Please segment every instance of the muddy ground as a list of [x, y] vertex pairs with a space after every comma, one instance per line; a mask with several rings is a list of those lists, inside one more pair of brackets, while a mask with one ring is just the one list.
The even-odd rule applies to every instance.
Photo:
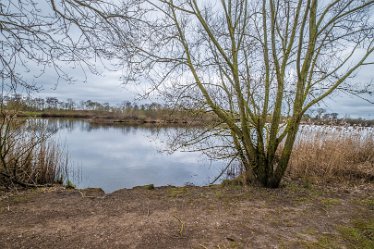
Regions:
[[188, 187], [178, 188], [168, 187], [152, 189], [138, 188], [131, 190], [122, 190], [106, 195], [100, 190], [69, 190], [59, 187], [22, 191], [0, 191], [0, 248], [164, 248], [304, 248], [374, 248], [374, 184], [367, 184], [353, 187], [341, 186], [330, 187], [316, 186], [304, 186], [291, 183], [280, 189], [267, 189], [251, 187], [245, 188], [234, 186]]

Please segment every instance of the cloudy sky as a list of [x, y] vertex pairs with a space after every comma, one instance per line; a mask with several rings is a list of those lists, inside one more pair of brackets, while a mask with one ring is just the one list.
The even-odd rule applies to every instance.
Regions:
[[[33, 80], [40, 86], [40, 90], [31, 95], [41, 97], [56, 97], [61, 100], [65, 100], [70, 97], [77, 102], [84, 100], [90, 100], [102, 102], [108, 102], [113, 105], [119, 104], [125, 101], [138, 101], [139, 97], [147, 90], [145, 84], [131, 85], [123, 85], [121, 78], [123, 71], [115, 71], [104, 69], [104, 67], [98, 64], [100, 75], [91, 74], [88, 70], [85, 75], [81, 70], [73, 69], [66, 64], [65, 71], [75, 79], [74, 83], [68, 83], [59, 79], [53, 69], [48, 69], [39, 77], [35, 79], [34, 76], [39, 74], [38, 70], [42, 70], [36, 66], [29, 72], [24, 72], [24, 78]], [[321, 103], [319, 107], [324, 108], [329, 112], [338, 112], [340, 117], [348, 116], [354, 118], [361, 117], [367, 119], [374, 119], [374, 105], [358, 97], [350, 95], [346, 93], [336, 93]], [[374, 77], [374, 65], [368, 65], [361, 69], [353, 80], [355, 82], [369, 83], [373, 81]], [[374, 96], [365, 96], [372, 102], [374, 101]], [[158, 101], [156, 96], [151, 101]], [[142, 100], [143, 102], [148, 100]]]
[[[132, 85], [123, 86], [121, 79], [122, 72], [106, 70], [102, 66], [98, 65], [102, 75], [95, 75], [88, 72], [86, 76], [79, 70], [75, 70], [66, 65], [66, 72], [75, 79], [75, 83], [69, 83], [62, 81], [58, 81], [55, 71], [52, 69], [47, 69], [45, 73], [37, 79], [33, 79], [33, 76], [38, 74], [38, 68], [33, 66], [31, 72], [23, 74], [25, 79], [32, 79], [42, 88], [38, 92], [33, 94], [34, 96], [47, 97], [56, 97], [62, 100], [66, 100], [67, 98], [71, 98], [76, 101], [85, 100], [91, 100], [103, 102], [108, 102], [112, 104], [118, 104], [124, 101], [133, 101], [146, 90], [145, 86], [141, 84], [136, 86]], [[367, 102], [359, 98], [345, 94], [334, 94], [333, 96], [321, 103], [320, 107], [327, 109], [328, 112], [336, 112], [340, 114], [340, 117], [347, 115], [351, 117], [360, 117], [374, 119], [374, 105]], [[354, 81], [366, 83], [372, 82], [374, 78], [374, 65], [369, 65], [361, 69], [358, 73]], [[373, 102], [374, 96], [368, 96]], [[42, 8], [50, 8], [47, 5]]]
[[[71, 70], [71, 74], [75, 79], [75, 83], [68, 83], [63, 81], [57, 82], [56, 75], [53, 70], [49, 70], [42, 76], [37, 81], [41, 87], [40, 91], [34, 94], [35, 96], [46, 97], [56, 97], [62, 100], [65, 100], [70, 97], [76, 101], [85, 100], [92, 100], [102, 102], [108, 102], [112, 104], [118, 104], [124, 101], [136, 101], [141, 94], [143, 94], [146, 89], [144, 85], [123, 85], [121, 79], [122, 72], [118, 71], [101, 70], [101, 75], [95, 75], [88, 72], [86, 77], [80, 72]], [[321, 103], [320, 107], [327, 109], [328, 112], [336, 112], [340, 114], [340, 117], [347, 115], [351, 117], [360, 117], [374, 119], [374, 105], [360, 98], [344, 93], [334, 95]], [[371, 82], [374, 76], [374, 66], [370, 65], [361, 70], [355, 79], [359, 82]], [[374, 96], [366, 96], [372, 100]]]

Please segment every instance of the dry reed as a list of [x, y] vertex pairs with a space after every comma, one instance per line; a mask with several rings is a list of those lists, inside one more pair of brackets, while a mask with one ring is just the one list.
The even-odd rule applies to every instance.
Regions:
[[313, 182], [324, 183], [347, 180], [352, 181], [374, 181], [374, 131], [371, 127], [366, 129], [349, 127], [344, 128], [328, 127], [318, 127], [313, 130], [309, 128], [303, 130], [302, 128], [292, 154], [288, 171], [288, 176], [292, 179], [300, 179]]
[[19, 185], [25, 187], [29, 187], [45, 185], [49, 185], [55, 183], [62, 183], [64, 177], [67, 173], [68, 163], [60, 147], [52, 141], [50, 141], [44, 130], [39, 127], [28, 127], [25, 125], [12, 125], [18, 120], [13, 119], [2, 119], [0, 137], [0, 185], [8, 187]]

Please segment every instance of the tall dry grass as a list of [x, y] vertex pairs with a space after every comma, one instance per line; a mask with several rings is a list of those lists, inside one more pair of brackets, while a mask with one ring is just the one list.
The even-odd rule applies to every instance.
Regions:
[[49, 185], [57, 182], [62, 183], [66, 174], [67, 176], [68, 162], [61, 148], [55, 143], [49, 140], [48, 134], [40, 127], [31, 127], [19, 122], [16, 116], [3, 116], [0, 121], [0, 185], [8, 188], [19, 185], [25, 187], [31, 187], [36, 186]]
[[293, 150], [287, 175], [293, 179], [300, 179], [313, 182], [324, 183], [347, 180], [350, 181], [374, 181], [374, 129], [370, 128], [365, 129], [348, 127], [344, 128], [329, 127], [319, 127], [315, 129], [301, 129], [298, 139]]

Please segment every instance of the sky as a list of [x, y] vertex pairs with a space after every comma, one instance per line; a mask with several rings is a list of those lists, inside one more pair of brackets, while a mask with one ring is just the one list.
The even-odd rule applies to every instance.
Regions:
[[[123, 85], [121, 79], [122, 71], [111, 71], [98, 64], [101, 75], [95, 75], [89, 72], [84, 76], [83, 72], [65, 65], [65, 71], [76, 80], [74, 83], [68, 83], [63, 81], [59, 81], [54, 70], [50, 68], [42, 75], [38, 79], [33, 79], [33, 75], [39, 70], [35, 64], [29, 73], [24, 72], [24, 78], [35, 80], [40, 87], [39, 91], [32, 95], [36, 97], [56, 97], [61, 100], [65, 100], [71, 98], [76, 101], [86, 100], [90, 100], [102, 102], [108, 102], [113, 105], [119, 104], [124, 101], [135, 101], [139, 96], [145, 92], [146, 88], [145, 84], [133, 85]], [[371, 119], [374, 119], [374, 105], [356, 97], [345, 94], [335, 94], [321, 103], [319, 107], [324, 108], [329, 112], [336, 112], [340, 114], [340, 117], [349, 116], [355, 118], [359, 117]], [[357, 74], [355, 81], [367, 83], [374, 81], [374, 65], [369, 65], [362, 68]], [[369, 97], [373, 102], [374, 96]], [[158, 100], [157, 98], [148, 101]]]
[[[339, 113], [339, 117], [350, 116], [348, 117], [355, 118], [374, 119], [374, 95], [360, 95], [361, 97], [365, 98], [371, 102], [369, 102], [359, 97], [346, 93], [338, 92], [340, 93], [335, 93], [330, 97], [323, 101], [320, 105], [321, 108], [325, 108], [329, 113], [334, 112]], [[356, 74], [353, 79], [350, 79], [350, 82], [356, 83], [370, 84], [371, 90], [374, 94], [374, 64], [371, 65], [363, 66]], [[368, 61], [374, 61], [374, 56], [373, 54]]]
[[[103, 103], [107, 102], [113, 105], [117, 105], [125, 101], [139, 101], [144, 102], [156, 100], [157, 98], [146, 100], [139, 100], [139, 98], [145, 92], [146, 88], [144, 85], [123, 85], [121, 78], [123, 72], [117, 70], [116, 72], [103, 69], [100, 75], [95, 75], [88, 72], [86, 78], [81, 72], [71, 71], [72, 76], [75, 78], [75, 82], [69, 83], [62, 81], [58, 82], [55, 74], [53, 70], [49, 70], [38, 79], [38, 83], [41, 88], [38, 92], [32, 94], [33, 96], [44, 97], [56, 97], [62, 100], [66, 100], [67, 98], [71, 98], [76, 101], [87, 100], [99, 101]], [[374, 119], [374, 105], [358, 97], [350, 95], [346, 93], [336, 93], [322, 102], [318, 107], [324, 108], [329, 112], [338, 112], [340, 117], [348, 116], [354, 118]], [[374, 66], [367, 66], [359, 72], [355, 78], [358, 82], [370, 82], [374, 76]], [[369, 96], [372, 101], [374, 96]]]
[[[144, 83], [139, 85], [130, 84], [124, 85], [121, 79], [123, 71], [113, 71], [105, 69], [98, 64], [100, 75], [93, 74], [88, 71], [84, 75], [81, 70], [76, 70], [66, 67], [66, 72], [74, 78], [74, 82], [59, 81], [55, 72], [53, 69], [47, 69], [43, 75], [36, 79], [33, 77], [32, 73], [24, 73], [24, 77], [31, 79], [36, 81], [40, 88], [37, 92], [33, 92], [31, 96], [44, 98], [49, 97], [56, 97], [61, 100], [65, 100], [70, 98], [77, 102], [89, 100], [96, 101], [103, 103], [107, 102], [113, 105], [118, 105], [126, 101], [144, 103], [156, 101], [157, 102], [163, 101], [155, 96], [150, 99], [145, 100], [141, 98], [147, 89]], [[350, 95], [346, 93], [335, 93], [330, 97], [321, 102], [319, 106], [315, 106], [312, 108], [324, 108], [329, 113], [335, 112], [339, 113], [339, 117], [361, 118], [368, 119], [374, 119], [374, 104], [368, 102], [358, 97]], [[353, 81], [368, 83], [373, 81], [374, 75], [374, 65], [369, 65], [360, 70]], [[366, 96], [373, 102], [374, 96]], [[21, 94], [26, 95], [26, 91]], [[36, 69], [31, 71], [35, 72]]]
[[[91, 74], [88, 70], [84, 75], [81, 70], [73, 69], [69, 66], [65, 66], [65, 71], [74, 78], [75, 82], [71, 83], [63, 81], [59, 81], [53, 69], [47, 69], [45, 73], [35, 80], [41, 88], [38, 92], [31, 94], [36, 97], [56, 97], [61, 100], [65, 100], [71, 98], [77, 102], [84, 100], [91, 100], [104, 103], [107, 102], [114, 106], [120, 104], [124, 101], [137, 102], [141, 103], [154, 101], [159, 102], [163, 99], [155, 97], [145, 100], [141, 98], [147, 89], [146, 84], [137, 84], [139, 85], [130, 84], [124, 85], [121, 76], [125, 73], [122, 71], [114, 71], [104, 68], [101, 64], [97, 64], [100, 75]], [[329, 113], [335, 112], [339, 113], [339, 117], [343, 117], [347, 116], [353, 118], [374, 119], [374, 104], [368, 102], [356, 96], [353, 96], [346, 93], [335, 93], [330, 97], [321, 102], [319, 106], [315, 106], [312, 108], [324, 108]], [[374, 65], [369, 65], [360, 69], [353, 80], [353, 82], [358, 82], [371, 83], [374, 79]], [[33, 78], [32, 73], [25, 74], [25, 77]], [[374, 96], [365, 96], [373, 102]]]

